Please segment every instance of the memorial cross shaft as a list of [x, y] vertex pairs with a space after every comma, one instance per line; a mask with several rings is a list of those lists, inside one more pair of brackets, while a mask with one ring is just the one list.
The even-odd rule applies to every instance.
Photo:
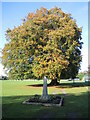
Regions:
[[46, 100], [50, 99], [49, 98], [48, 96], [47, 85], [47, 79], [44, 75], [43, 84], [43, 93], [41, 97], [41, 99]]

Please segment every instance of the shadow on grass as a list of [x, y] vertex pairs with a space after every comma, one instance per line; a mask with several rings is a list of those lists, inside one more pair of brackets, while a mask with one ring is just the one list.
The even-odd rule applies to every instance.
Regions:
[[56, 87], [64, 88], [68, 88], [77, 87], [85, 87], [90, 86], [90, 82], [84, 83], [86, 82], [76, 82], [72, 83], [60, 83], [60, 85]]
[[[2, 115], [3, 119], [2, 120], [5, 118], [7, 119], [8, 118], [16, 118], [14, 119], [21, 118], [37, 118], [39, 120], [39, 118], [87, 118], [88, 116], [88, 93], [86, 92], [84, 93], [83, 93], [77, 96], [73, 94], [69, 94], [65, 97], [64, 106], [60, 107], [47, 107], [39, 105], [32, 105], [22, 104], [22, 102], [28, 99], [30, 99], [28, 98], [32, 96], [10, 96], [2, 97]], [[62, 96], [62, 94], [58, 94], [61, 96]]]
[[[59, 85], [55, 85], [55, 87], [56, 87], [60, 88], [58, 87], [63, 88], [68, 88], [77, 87], [81, 87], [90, 86], [90, 82], [85, 82], [87, 83], [83, 82], [73, 82], [75, 83], [71, 82], [73, 83], [66, 82], [68, 83], [59, 83]], [[43, 84], [36, 84], [32, 85], [28, 85], [26, 86], [37, 87], [43, 87]], [[47, 84], [48, 87], [52, 87], [54, 85]]]

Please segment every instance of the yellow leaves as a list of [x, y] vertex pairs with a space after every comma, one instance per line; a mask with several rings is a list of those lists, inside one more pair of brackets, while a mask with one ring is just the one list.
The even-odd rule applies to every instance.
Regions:
[[39, 61], [39, 63], [40, 63], [42, 67], [46, 67], [47, 63], [46, 61]]
[[48, 29], [44, 29], [44, 32], [48, 32]]
[[80, 26], [79, 31], [82, 32], [82, 27], [81, 28]]
[[[15, 60], [18, 65], [22, 64], [22, 62], [25, 62], [25, 65], [30, 65], [27, 63], [27, 59], [30, 58], [31, 55], [34, 55], [34, 64], [32, 64], [32, 68], [26, 68], [28, 69], [32, 69], [33, 73], [34, 71], [35, 76], [41, 76], [44, 74], [49, 74], [47, 75], [51, 77], [50, 78], [56, 77], [56, 73], [57, 71], [59, 76], [60, 76], [62, 69], [67, 67], [69, 63], [67, 60], [68, 59], [69, 59], [71, 54], [74, 49], [75, 51], [75, 46], [77, 47], [81, 44], [77, 44], [79, 43], [78, 38], [80, 38], [80, 33], [82, 30], [82, 29], [77, 27], [75, 20], [71, 19], [69, 14], [65, 14], [61, 9], [55, 7], [55, 8], [48, 10], [47, 9], [42, 7], [39, 11], [38, 9], [35, 13], [29, 13], [26, 20], [24, 18], [24, 20], [23, 24], [19, 26], [16, 29], [16, 27], [12, 30], [8, 30], [7, 33], [7, 38], [10, 39], [11, 42], [5, 46], [3, 50], [3, 57], [2, 55], [3, 61], [6, 60], [6, 64], [11, 64], [13, 67], [13, 61]], [[18, 70], [21, 69], [19, 66]], [[77, 31], [77, 35], [76, 33]]]
[[45, 22], [46, 19], [43, 17], [42, 16], [41, 21]]
[[40, 45], [38, 45], [38, 49], [42, 49], [41, 50], [44, 48]]
[[44, 22], [40, 20], [38, 20], [34, 22], [37, 24], [40, 24]]
[[32, 46], [34, 43], [34, 41], [32, 40], [30, 42]]
[[54, 35], [55, 35], [57, 31], [55, 30], [51, 30], [51, 33], [50, 31], [48, 35], [51, 35], [49, 36]]
[[52, 60], [49, 60], [48, 64], [51, 65], [52, 64]]
[[28, 20], [33, 18], [34, 14], [33, 13], [29, 13], [27, 17]]

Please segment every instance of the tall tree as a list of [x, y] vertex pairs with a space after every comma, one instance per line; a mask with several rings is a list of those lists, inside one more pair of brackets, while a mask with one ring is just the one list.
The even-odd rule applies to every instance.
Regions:
[[88, 67], [88, 71], [87, 72], [90, 77], [90, 64]]
[[74, 77], [78, 71], [80, 67], [81, 57], [81, 47], [82, 49], [81, 35], [82, 29], [77, 26], [76, 22], [71, 16], [71, 14], [65, 14], [61, 9], [56, 7], [49, 10], [45, 8], [41, 7], [41, 9], [36, 11], [36, 13], [29, 13], [27, 17], [27, 19], [23, 19], [23, 24], [18, 27], [13, 29], [13, 30], [8, 29], [7, 32], [6, 36], [8, 41], [8, 44], [6, 44], [3, 50], [2, 62], [4, 66], [9, 68], [9, 72], [11, 76], [11, 77], [20, 78], [29, 78], [31, 74], [37, 78], [41, 78], [45, 76], [48, 76], [48, 78], [52, 79], [51, 85], [52, 84], [57, 84], [57, 81], [60, 77], [68, 74], [68, 71], [72, 77], [74, 72]]

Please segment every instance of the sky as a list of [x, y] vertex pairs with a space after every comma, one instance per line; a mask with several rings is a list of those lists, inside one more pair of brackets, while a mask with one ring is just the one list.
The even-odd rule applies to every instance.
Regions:
[[[38, 8], [39, 10], [41, 6], [46, 8], [49, 9], [50, 9], [56, 6], [60, 8], [66, 13], [71, 13], [73, 18], [75, 19], [78, 26], [81, 27], [82, 27], [82, 41], [84, 44], [83, 43], [82, 54], [82, 59], [81, 70], [79, 71], [83, 71], [87, 70], [88, 66], [88, 2], [50, 2], [52, 3], [44, 2], [2, 2], [2, 37], [0, 37], [1, 38], [0, 43], [0, 48], [2, 48], [3, 49], [6, 42], [5, 36], [5, 32], [8, 28], [13, 29], [15, 25], [15, 27], [16, 27], [21, 24], [22, 24], [22, 19], [26, 17], [28, 13], [33, 12], [35, 12]], [[0, 63], [0, 75], [4, 74], [3, 66]]]

